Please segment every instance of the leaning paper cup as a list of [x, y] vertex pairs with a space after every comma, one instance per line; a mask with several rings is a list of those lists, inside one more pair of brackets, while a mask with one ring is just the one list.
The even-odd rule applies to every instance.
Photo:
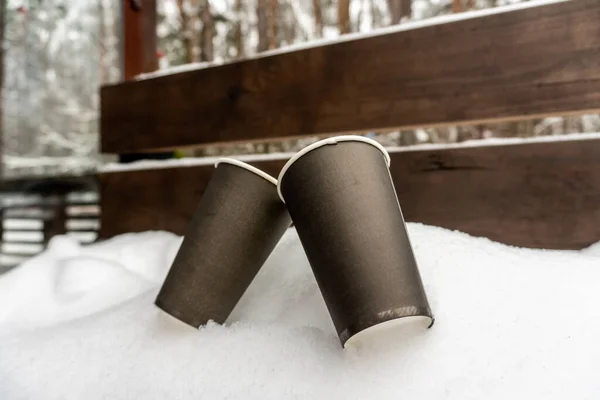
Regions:
[[384, 330], [396, 329], [407, 324], [416, 324], [428, 329], [433, 323], [433, 317], [420, 276], [389, 169], [390, 156], [379, 143], [361, 136], [339, 136], [319, 141], [305, 148], [288, 161], [279, 175], [278, 190], [280, 197], [286, 204], [343, 346], [356, 345], [372, 340]]
[[210, 321], [221, 323], [225, 321], [261, 267], [291, 224], [291, 220], [284, 204], [279, 198], [275, 178], [254, 167], [239, 161], [230, 159], [221, 159], [216, 163], [213, 175], [190, 222], [182, 243], [154, 303], [165, 312], [193, 327], [198, 327]]

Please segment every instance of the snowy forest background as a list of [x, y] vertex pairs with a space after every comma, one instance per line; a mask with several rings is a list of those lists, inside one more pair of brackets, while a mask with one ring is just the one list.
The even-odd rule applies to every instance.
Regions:
[[[94, 169], [112, 158], [98, 154], [98, 86], [121, 80], [119, 43], [121, 0], [1, 0], [3, 45], [1, 55], [5, 69], [0, 81], [2, 92], [3, 176], [9, 177], [37, 174], [79, 173]], [[157, 0], [159, 17], [157, 29], [159, 44], [156, 55], [160, 68], [170, 68], [190, 63], [219, 63], [246, 57], [259, 52], [322, 38], [332, 39], [351, 32], [368, 32], [390, 25], [473, 9], [493, 7], [519, 2], [518, 0], [198, 0]], [[420, 143], [443, 143], [495, 137], [536, 136], [600, 131], [600, 118], [596, 115], [575, 117], [537, 119], [509, 123], [425, 129], [400, 132], [370, 132], [386, 145], [410, 145]], [[198, 150], [191, 155], [209, 155], [292, 151], [313, 139], [264, 144], [248, 144]]]

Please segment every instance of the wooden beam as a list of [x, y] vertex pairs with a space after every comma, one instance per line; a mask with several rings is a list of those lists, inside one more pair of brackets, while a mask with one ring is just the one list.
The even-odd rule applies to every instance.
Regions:
[[[4, 89], [5, 49], [4, 42], [5, 44], [6, 18], [6, 0], [0, 0], [0, 90]], [[5, 142], [4, 137], [4, 106], [3, 99], [0, 103], [0, 182], [4, 181], [4, 156], [5, 152], [4, 145]]]
[[[416, 150], [392, 152], [391, 172], [406, 220], [454, 229], [508, 244], [527, 247], [543, 248], [580, 249], [600, 239], [600, 140], [567, 141], [480, 147], [462, 147], [439, 150]], [[212, 174], [212, 165], [107, 173], [100, 175], [102, 201], [101, 236], [108, 237], [122, 233], [152, 230], [165, 230], [180, 234], [184, 233], [189, 220]], [[251, 163], [276, 176], [286, 159]]]
[[534, 7], [363, 38], [140, 81], [103, 87], [101, 91], [101, 151], [111, 153], [163, 149], [220, 142], [245, 141], [378, 129], [516, 119], [554, 114], [566, 114], [600, 110], [600, 5], [597, 0], [579, 0]]
[[157, 21], [156, 4], [156, 0], [122, 0], [123, 18], [123, 35], [124, 79], [129, 80], [142, 73], [155, 71], [158, 67], [158, 61], [156, 53], [157, 49], [157, 38], [156, 27]]

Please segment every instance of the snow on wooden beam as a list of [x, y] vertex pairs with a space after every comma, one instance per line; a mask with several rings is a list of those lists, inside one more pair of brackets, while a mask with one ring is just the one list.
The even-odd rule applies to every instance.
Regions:
[[203, 145], [219, 142], [248, 141], [375, 129], [453, 124], [594, 111], [600, 110], [600, 2], [596, 0], [582, 0], [555, 3], [412, 29], [406, 29], [217, 66], [105, 87], [101, 89], [101, 140], [103, 152], [118, 153]]
[[[527, 247], [557, 249], [580, 249], [600, 240], [600, 139], [583, 139], [570, 141], [545, 142], [505, 145], [424, 150], [405, 150], [391, 152], [391, 172], [403, 212], [406, 220], [454, 229], [508, 244]], [[213, 165], [193, 165], [176, 167], [172, 165], [163, 169], [134, 170], [104, 173], [100, 175], [102, 219], [101, 224], [101, 236], [108, 237], [122, 233], [152, 230], [165, 230], [183, 235], [214, 169]], [[250, 163], [276, 176], [287, 159], [267, 159]]]

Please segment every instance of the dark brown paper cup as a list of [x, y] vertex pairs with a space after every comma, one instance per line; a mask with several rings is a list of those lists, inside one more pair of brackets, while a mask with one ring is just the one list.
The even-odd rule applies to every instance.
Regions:
[[286, 204], [334, 323], [343, 346], [366, 342], [373, 333], [406, 324], [421, 324], [426, 328], [433, 324], [433, 316], [423, 286], [389, 170], [390, 157], [381, 145], [374, 141], [360, 136], [342, 136], [323, 140], [307, 147], [292, 158], [284, 167], [279, 176], [278, 190], [281, 198]]
[[193, 216], [178, 252], [156, 300], [156, 305], [174, 317], [196, 328], [212, 320], [220, 324], [225, 321], [292, 221], [284, 204], [278, 197], [276, 180], [262, 171], [237, 160], [221, 159], [217, 164], [213, 175]]

